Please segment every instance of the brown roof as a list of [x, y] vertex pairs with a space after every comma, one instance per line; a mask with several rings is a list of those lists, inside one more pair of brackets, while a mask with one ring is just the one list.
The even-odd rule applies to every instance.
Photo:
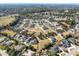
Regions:
[[60, 35], [59, 35], [55, 36], [55, 37], [57, 41], [60, 41], [64, 38]]
[[69, 34], [69, 32], [64, 32], [62, 33], [64, 37], [68, 36]]

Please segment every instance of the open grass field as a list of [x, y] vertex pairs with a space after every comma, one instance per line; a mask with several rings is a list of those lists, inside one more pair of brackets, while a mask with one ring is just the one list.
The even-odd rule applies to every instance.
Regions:
[[0, 33], [5, 34], [7, 34], [9, 36], [13, 36], [17, 33], [11, 30], [5, 29], [7, 30], [5, 30]]
[[7, 16], [3, 17], [1, 17], [0, 20], [0, 25], [6, 26], [7, 25], [11, 23], [16, 20], [15, 17]]

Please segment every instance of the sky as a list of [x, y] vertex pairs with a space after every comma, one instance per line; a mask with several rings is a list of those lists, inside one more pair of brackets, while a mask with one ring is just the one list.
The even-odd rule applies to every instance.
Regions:
[[62, 4], [67, 3], [65, 4], [74, 3], [79, 3], [79, 0], [0, 0], [0, 3], [53, 3]]

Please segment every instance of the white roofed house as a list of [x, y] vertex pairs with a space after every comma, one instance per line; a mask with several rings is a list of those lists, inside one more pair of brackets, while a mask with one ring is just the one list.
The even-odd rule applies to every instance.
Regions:
[[70, 54], [74, 56], [78, 56], [79, 54], [79, 46], [74, 46], [76, 45], [71, 44], [71, 47], [68, 48], [69, 55]]
[[0, 48], [0, 56], [9, 56], [6, 52], [6, 50], [1, 50]]
[[75, 34], [75, 30], [71, 28], [67, 31], [71, 34], [69, 35], [74, 35]]
[[28, 49], [28, 50], [23, 53], [24, 56], [31, 56], [34, 52]]
[[58, 17], [60, 18], [56, 18], [53, 20], [65, 20], [63, 21], [67, 20], [67, 16], [66, 18]]
[[79, 24], [76, 24], [75, 28], [73, 28], [77, 31], [75, 32], [79, 32]]

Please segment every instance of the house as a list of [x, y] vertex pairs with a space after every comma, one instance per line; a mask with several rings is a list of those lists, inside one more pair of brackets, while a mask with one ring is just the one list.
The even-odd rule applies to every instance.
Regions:
[[38, 48], [38, 44], [33, 44], [32, 47], [37, 50]]
[[10, 46], [14, 43], [16, 43], [12, 41], [8, 41], [4, 43], [5, 45]]
[[61, 23], [62, 25], [68, 28], [71, 26], [67, 24], [68, 23], [62, 22]]
[[75, 38], [71, 37], [67, 39], [68, 42], [73, 44], [77, 43], [76, 42]]
[[61, 17], [57, 18], [57, 17], [53, 19], [55, 20], [59, 20], [57, 21], [61, 20], [65, 20], [64, 21], [68, 19], [66, 17], [64, 18]]
[[54, 49], [54, 51], [58, 53], [62, 52], [62, 51], [59, 46], [55, 46]]
[[29, 43], [31, 39], [31, 37], [27, 37], [25, 41], [25, 42]]
[[63, 52], [57, 54], [60, 56], [74, 56], [71, 54], [67, 53], [63, 51]]
[[79, 38], [79, 32], [76, 32], [74, 36], [77, 38]]
[[70, 46], [68, 49], [69, 54], [71, 54], [75, 56], [78, 56], [79, 54], [79, 46], [74, 46], [76, 45], [71, 44], [71, 48]]
[[71, 34], [69, 35], [74, 35], [75, 34], [75, 30], [71, 28], [67, 31]]
[[3, 36], [1, 37], [0, 38], [0, 42], [3, 42], [5, 39], [5, 37]]
[[66, 37], [70, 35], [70, 33], [66, 31], [61, 34], [65, 37]]
[[55, 38], [58, 42], [62, 40], [63, 38], [59, 33], [56, 37], [55, 35]]
[[31, 44], [38, 44], [38, 42], [37, 38], [33, 38], [35, 39], [31, 40]]
[[52, 36], [48, 37], [51, 39], [51, 43], [55, 43], [56, 41], [56, 39]]
[[6, 50], [1, 50], [0, 48], [0, 56], [9, 56], [6, 52]]
[[62, 45], [66, 48], [71, 46], [71, 42], [70, 44], [67, 40], [62, 40]]
[[31, 56], [34, 52], [30, 50], [25, 51], [22, 55], [27, 56]]
[[24, 45], [17, 45], [13, 48], [17, 51], [21, 51], [23, 49]]

